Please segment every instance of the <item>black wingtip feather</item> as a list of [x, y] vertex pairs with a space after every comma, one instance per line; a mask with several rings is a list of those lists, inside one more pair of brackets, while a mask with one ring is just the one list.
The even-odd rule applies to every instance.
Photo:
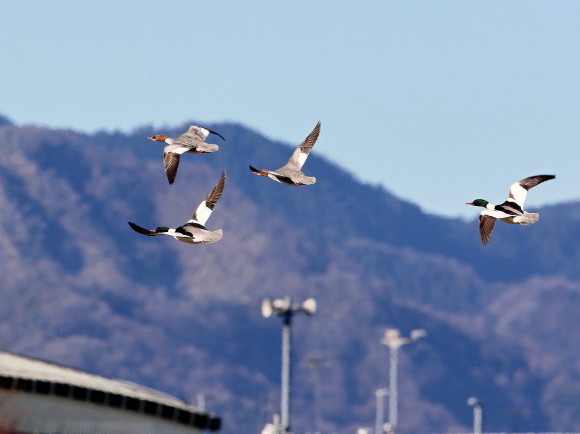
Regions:
[[141, 227], [138, 225], [132, 222], [128, 222], [129, 226], [135, 231], [141, 234], [150, 236], [154, 235], [152, 231], [146, 229]]
[[535, 175], [537, 176], [532, 176], [524, 179], [520, 181], [519, 180], [520, 184], [524, 189], [529, 190], [539, 184], [552, 179], [556, 178], [556, 176], [554, 175]]

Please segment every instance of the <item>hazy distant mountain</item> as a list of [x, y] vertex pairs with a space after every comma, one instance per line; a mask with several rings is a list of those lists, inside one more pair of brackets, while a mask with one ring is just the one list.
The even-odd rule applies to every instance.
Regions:
[[[247, 166], [275, 167], [286, 162], [293, 148], [234, 123], [207, 125], [227, 138], [216, 154], [183, 156], [174, 186], [168, 185], [162, 165], [162, 145], [144, 139], [154, 131], [145, 126], [131, 134], [101, 132], [93, 135], [28, 126], [18, 127], [0, 118], [0, 271], [2, 276], [0, 312], [0, 345], [7, 350], [40, 357], [105, 375], [139, 382], [194, 401], [200, 391], [214, 396], [207, 406], [225, 419], [223, 433], [257, 433], [278, 408], [280, 321], [261, 317], [259, 307], [263, 297], [317, 298], [319, 310], [314, 317], [295, 317], [295, 375], [293, 423], [296, 434], [314, 430], [316, 406], [319, 411], [319, 431], [349, 433], [374, 423], [374, 390], [387, 385], [388, 349], [379, 343], [386, 327], [398, 327], [407, 335], [412, 328], [426, 328], [429, 337], [402, 350], [400, 369], [400, 432], [468, 430], [472, 416], [465, 400], [474, 394], [484, 402], [486, 431], [510, 431], [516, 412], [521, 430], [580, 431], [580, 362], [577, 356], [580, 340], [577, 316], [580, 306], [580, 201], [542, 208], [540, 222], [527, 228], [498, 224], [489, 247], [481, 247], [475, 218], [469, 222], [430, 215], [379, 186], [368, 185], [313, 152], [303, 169], [318, 180], [314, 186], [288, 187], [251, 174]], [[143, 237], [129, 229], [128, 220], [146, 227], [182, 225], [216, 182], [223, 167], [229, 173], [224, 193], [206, 226], [225, 230], [222, 242], [194, 247], [168, 238]], [[315, 370], [307, 360], [322, 357], [326, 362]], [[170, 136], [183, 132], [184, 125], [166, 130]]]
[[10, 125], [13, 123], [8, 118], [0, 114], [0, 126], [5, 126]]

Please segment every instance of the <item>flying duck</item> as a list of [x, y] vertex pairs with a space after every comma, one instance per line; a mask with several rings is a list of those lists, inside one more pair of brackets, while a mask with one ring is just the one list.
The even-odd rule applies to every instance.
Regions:
[[555, 175], [538, 175], [526, 178], [514, 183], [510, 187], [509, 197], [501, 205], [495, 205], [483, 199], [477, 199], [467, 205], [477, 206], [487, 208], [481, 212], [479, 218], [479, 226], [482, 244], [485, 245], [489, 242], [497, 218], [505, 223], [527, 225], [532, 224], [538, 221], [539, 217], [539, 213], [529, 213], [523, 209], [525, 200], [530, 189], [541, 183], [555, 178]]
[[220, 136], [225, 142], [225, 138], [218, 133], [202, 127], [196, 126], [190, 126], [187, 132], [175, 138], [170, 138], [163, 134], [159, 134], [146, 138], [151, 140], [168, 143], [164, 148], [164, 166], [169, 183], [173, 185], [177, 171], [181, 154], [186, 153], [210, 153], [215, 152], [219, 149], [218, 145], [206, 143], [205, 140], [210, 133]]
[[266, 176], [280, 183], [288, 185], [308, 185], [316, 183], [316, 177], [309, 177], [304, 175], [301, 169], [314, 145], [320, 133], [321, 124], [319, 121], [312, 131], [300, 146], [296, 148], [286, 165], [274, 171], [263, 169], [256, 169], [250, 165], [249, 168], [255, 175]]
[[167, 235], [171, 236], [180, 241], [192, 244], [210, 244], [219, 241], [222, 237], [222, 228], [214, 231], [209, 231], [205, 228], [205, 224], [211, 214], [223, 191], [226, 178], [226, 171], [224, 170], [218, 182], [214, 188], [200, 204], [190, 220], [183, 225], [176, 228], [162, 227], [158, 227], [153, 230], [148, 230], [143, 228], [132, 222], [128, 222], [132, 229], [141, 234], [149, 236]]

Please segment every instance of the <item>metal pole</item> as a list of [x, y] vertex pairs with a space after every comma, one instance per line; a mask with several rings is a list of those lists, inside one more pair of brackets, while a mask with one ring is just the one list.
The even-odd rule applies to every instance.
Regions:
[[261, 306], [262, 315], [267, 318], [273, 315], [282, 317], [282, 361], [281, 384], [281, 418], [275, 430], [283, 434], [290, 433], [291, 429], [290, 419], [291, 409], [291, 341], [292, 337], [291, 332], [291, 323], [294, 312], [301, 312], [310, 316], [314, 314], [317, 306], [315, 299], [309, 298], [299, 305], [293, 305], [291, 297], [287, 297], [271, 301], [268, 299], [264, 299]]
[[478, 403], [473, 406], [473, 430], [474, 434], [482, 434], [482, 407], [481, 403]]
[[281, 396], [281, 427], [284, 433], [290, 433], [290, 419], [291, 369], [291, 326], [292, 310], [290, 309], [284, 314], [283, 319], [282, 356], [282, 373]]
[[398, 355], [399, 345], [392, 345], [390, 348], [390, 360], [389, 391], [389, 415], [390, 433], [394, 434], [397, 428], [398, 416], [397, 411], [398, 387], [397, 383], [398, 379], [397, 377], [398, 373]]
[[473, 407], [473, 434], [482, 434], [483, 430], [482, 404], [477, 398], [473, 397], [468, 397], [467, 404]]
[[376, 390], [375, 394], [376, 398], [376, 413], [375, 430], [375, 434], [384, 434], [384, 397], [388, 394], [387, 389], [382, 388]]
[[389, 347], [390, 351], [389, 390], [390, 397], [389, 402], [389, 421], [387, 431], [392, 434], [397, 430], [398, 420], [398, 354], [399, 348], [403, 345], [415, 342], [419, 339], [426, 336], [425, 330], [421, 329], [412, 330], [410, 337], [402, 337], [398, 329], [387, 329], [384, 337], [381, 342]]

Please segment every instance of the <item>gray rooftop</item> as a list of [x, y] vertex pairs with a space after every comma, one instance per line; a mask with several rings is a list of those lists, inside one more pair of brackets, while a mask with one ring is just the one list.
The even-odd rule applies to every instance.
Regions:
[[106, 378], [61, 365], [0, 351], [0, 388], [17, 390], [31, 393], [52, 395], [143, 413], [148, 415], [155, 416], [204, 429], [219, 430], [220, 426], [220, 419], [170, 395], [126, 381]]

